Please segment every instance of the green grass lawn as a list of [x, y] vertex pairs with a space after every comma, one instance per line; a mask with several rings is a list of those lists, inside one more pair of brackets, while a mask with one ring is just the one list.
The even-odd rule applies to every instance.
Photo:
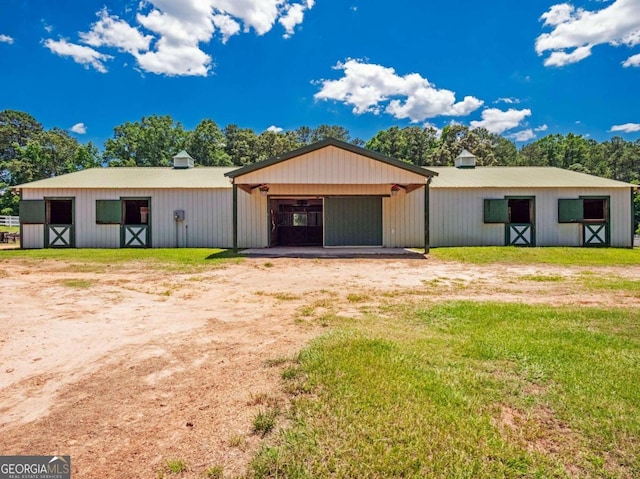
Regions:
[[604, 248], [539, 247], [530, 248], [507, 247], [470, 247], [448, 248], [431, 248], [429, 255], [442, 260], [455, 261], [478, 264], [500, 263], [519, 264], [546, 264], [588, 266], [611, 266], [636, 265], [640, 264], [640, 249]]
[[131, 262], [142, 262], [152, 268], [182, 268], [205, 267], [231, 261], [232, 262], [243, 261], [240, 257], [229, 250], [223, 249], [187, 248], [163, 248], [137, 249], [133, 248], [111, 249], [50, 249], [21, 250], [17, 249], [0, 250], [0, 261], [5, 260], [19, 259], [29, 261], [56, 260], [70, 262], [74, 264], [103, 266]]
[[293, 394], [289, 427], [272, 436], [251, 464], [254, 477], [305, 478], [347, 477], [528, 478], [569, 477], [640, 478], [640, 312], [635, 310], [578, 309], [491, 303], [453, 302], [435, 305], [393, 305], [357, 320], [332, 319], [333, 330], [301, 352], [294, 368], [283, 371], [285, 388]]

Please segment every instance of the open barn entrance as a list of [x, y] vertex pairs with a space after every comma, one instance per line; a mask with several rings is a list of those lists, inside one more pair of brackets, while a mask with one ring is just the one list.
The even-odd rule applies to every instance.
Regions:
[[293, 198], [275, 199], [271, 198], [269, 202], [270, 208], [270, 246], [323, 246], [323, 202], [321, 198]]

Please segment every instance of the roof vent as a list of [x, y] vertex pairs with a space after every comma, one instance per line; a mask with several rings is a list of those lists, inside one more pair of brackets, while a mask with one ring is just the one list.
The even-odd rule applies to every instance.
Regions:
[[464, 148], [455, 160], [455, 167], [461, 169], [472, 169], [476, 167], [476, 157], [465, 149]]
[[173, 169], [188, 169], [194, 167], [194, 159], [184, 150], [183, 150], [173, 157]]

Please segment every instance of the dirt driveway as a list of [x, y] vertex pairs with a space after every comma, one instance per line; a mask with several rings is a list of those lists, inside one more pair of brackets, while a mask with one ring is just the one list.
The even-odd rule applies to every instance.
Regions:
[[[189, 470], [178, 477], [202, 477], [211, 466], [224, 466], [225, 478], [241, 474], [261, 439], [252, 433], [252, 419], [266, 405], [287, 407], [279, 382], [281, 368], [268, 365], [295, 355], [310, 339], [324, 331], [321, 321], [313, 320], [324, 311], [349, 316], [361, 314], [361, 309], [389, 301], [460, 299], [495, 300], [559, 304], [640, 306], [640, 298], [611, 290], [596, 295], [586, 292], [579, 279], [586, 269], [545, 266], [472, 266], [429, 259], [249, 259], [237, 264], [185, 274], [146, 268], [138, 264], [94, 269], [56, 262], [28, 263], [18, 260], [2, 261], [0, 273], [1, 308], [0, 313], [0, 450], [3, 455], [71, 454], [74, 478], [156, 478], [168, 459], [183, 459]], [[639, 267], [589, 269], [589, 273], [638, 279]]]

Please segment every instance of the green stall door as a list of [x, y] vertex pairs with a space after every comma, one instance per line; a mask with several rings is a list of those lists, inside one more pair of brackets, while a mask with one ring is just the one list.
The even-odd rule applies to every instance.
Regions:
[[382, 197], [326, 197], [324, 203], [325, 246], [382, 246], [383, 241], [382, 228]]

